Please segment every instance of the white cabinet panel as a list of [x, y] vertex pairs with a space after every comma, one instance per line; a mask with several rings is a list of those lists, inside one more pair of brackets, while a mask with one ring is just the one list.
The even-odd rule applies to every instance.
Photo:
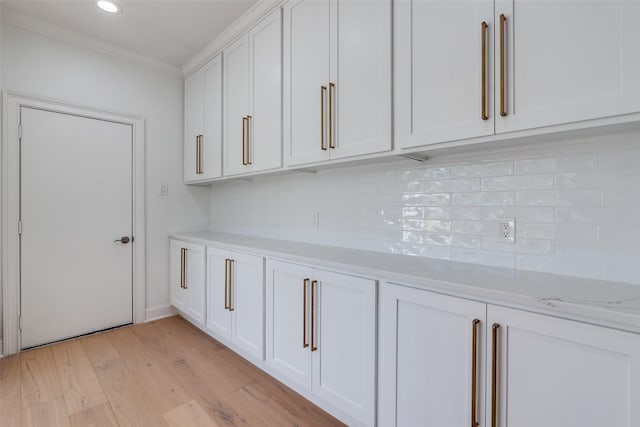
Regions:
[[184, 154], [184, 182], [195, 182], [220, 177], [222, 173], [222, 56], [218, 55], [185, 81]]
[[[395, 3], [394, 15], [395, 23], [395, 109], [396, 143], [403, 148], [494, 134], [494, 123], [492, 97], [493, 79], [493, 0], [437, 1], [413, 0], [400, 0]], [[483, 35], [485, 43], [484, 82], [483, 77]], [[486, 119], [483, 119], [483, 84], [485, 90], [484, 109]], [[487, 24], [486, 28], [481, 27], [483, 22]]]
[[586, 0], [558, 1], [496, 0], [496, 26], [499, 27], [500, 15], [505, 15], [505, 59], [506, 117], [500, 117], [500, 32], [497, 28], [495, 41], [496, 63], [496, 133], [579, 121], [640, 111], [640, 26], [640, 2], [613, 0], [591, 1]]
[[240, 348], [256, 357], [259, 361], [264, 359], [264, 334], [263, 330], [264, 306], [264, 261], [262, 257], [233, 252], [231, 256], [232, 262], [232, 277], [230, 290], [232, 295], [231, 308], [233, 315], [232, 342]]
[[170, 262], [169, 266], [170, 270], [170, 295], [171, 305], [183, 312], [186, 302], [186, 294], [182, 286], [182, 266], [181, 253], [183, 247], [180, 242], [171, 239], [170, 244]]
[[[477, 426], [484, 426], [483, 396], [484, 372], [484, 338], [486, 311], [485, 304], [442, 295], [397, 285], [385, 284], [381, 292], [380, 342], [379, 349], [380, 394], [379, 399], [380, 426], [454, 426], [467, 425], [472, 418], [472, 406], [475, 405]], [[476, 401], [472, 403], [472, 355], [475, 350], [476, 357]], [[473, 333], [475, 327], [477, 344], [473, 346]]]
[[391, 110], [391, 40], [391, 1], [385, 0], [365, 1], [339, 0], [332, 2], [332, 30], [331, 34], [335, 53], [331, 57], [331, 74], [330, 81], [335, 84], [333, 101], [335, 110], [330, 131], [335, 149], [331, 150], [331, 158], [340, 158], [375, 153], [390, 150], [392, 141], [391, 128], [392, 115]]
[[308, 389], [311, 389], [311, 361], [309, 344], [310, 336], [308, 330], [310, 311], [309, 298], [305, 299], [310, 291], [309, 283], [312, 273], [312, 269], [292, 264], [273, 261], [267, 261], [266, 295], [266, 362], [282, 375]]
[[207, 247], [207, 319], [206, 328], [218, 335], [229, 340], [231, 339], [231, 312], [227, 310], [229, 270], [228, 261], [230, 257], [230, 252], [211, 247]]
[[250, 139], [249, 144], [252, 163], [251, 168], [252, 172], [277, 168], [282, 166], [282, 14], [280, 8], [249, 31], [250, 55], [250, 109]]
[[[640, 425], [640, 407], [636, 404], [640, 399], [640, 339], [638, 335], [501, 307], [488, 306], [488, 325], [498, 324], [497, 335], [497, 420], [499, 426], [512, 427], [598, 427], [605, 426], [630, 427]], [[491, 415], [491, 400], [487, 399], [487, 416]], [[487, 370], [491, 372], [492, 363], [488, 363]], [[487, 390], [487, 396], [491, 392], [489, 383]]]
[[205, 250], [204, 246], [171, 240], [170, 247], [170, 288], [171, 302], [174, 307], [183, 312], [200, 325], [204, 325], [205, 319]]
[[294, 0], [284, 5], [284, 38], [285, 42], [284, 59], [284, 121], [286, 158], [288, 164], [300, 164], [329, 159], [326, 138], [322, 125], [326, 127], [328, 94], [330, 42], [329, 35], [330, 9], [328, 0]]
[[225, 176], [238, 174], [246, 171], [246, 165], [250, 160], [250, 153], [247, 153], [246, 134], [246, 118], [249, 114], [249, 39], [246, 34], [223, 50], [224, 68], [224, 171]]
[[312, 389], [314, 393], [367, 425], [373, 425], [375, 417], [375, 400], [376, 286], [376, 281], [314, 269], [312, 286], [315, 293], [314, 302], [317, 301], [315, 327], [313, 334], [312, 349], [313, 380]]

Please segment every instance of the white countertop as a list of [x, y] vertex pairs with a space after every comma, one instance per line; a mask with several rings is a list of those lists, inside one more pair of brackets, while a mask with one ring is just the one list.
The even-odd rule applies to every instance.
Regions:
[[198, 232], [170, 233], [170, 237], [183, 241], [259, 254], [268, 257], [352, 273], [380, 280], [403, 284], [490, 303], [528, 310], [620, 329], [640, 333], [640, 285], [579, 278], [575, 277], [486, 266], [402, 255], [397, 255], [296, 242], [262, 238], [237, 234], [204, 231]]

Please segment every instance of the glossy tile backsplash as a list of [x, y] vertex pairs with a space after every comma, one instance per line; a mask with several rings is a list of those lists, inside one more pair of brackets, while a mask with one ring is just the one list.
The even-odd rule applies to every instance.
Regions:
[[[419, 256], [627, 282], [640, 284], [640, 132], [630, 132], [555, 143], [525, 144], [521, 147], [491, 151], [477, 147], [464, 154], [436, 156], [424, 164], [402, 158], [377, 165], [341, 167], [310, 173], [292, 173], [288, 175], [216, 184], [211, 187], [211, 226], [213, 230]], [[501, 243], [498, 239], [498, 220], [502, 218], [516, 218], [516, 244]], [[319, 212], [319, 229], [313, 225], [313, 212]]]

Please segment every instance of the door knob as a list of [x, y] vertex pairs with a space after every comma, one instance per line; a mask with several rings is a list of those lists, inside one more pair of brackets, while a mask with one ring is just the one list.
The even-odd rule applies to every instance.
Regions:
[[122, 238], [114, 240], [114, 242], [119, 242], [123, 244], [125, 244], [129, 243], [131, 239], [127, 236], [123, 236]]

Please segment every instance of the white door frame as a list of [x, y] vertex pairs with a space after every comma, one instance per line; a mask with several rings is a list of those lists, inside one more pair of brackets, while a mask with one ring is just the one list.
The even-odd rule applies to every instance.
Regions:
[[19, 132], [20, 108], [25, 107], [132, 125], [133, 131], [133, 234], [135, 241], [133, 248], [133, 322], [139, 323], [144, 321], [146, 288], [145, 275], [145, 175], [144, 149], [145, 137], [145, 122], [143, 117], [110, 113], [64, 103], [4, 92], [3, 97], [2, 174], [2, 285], [4, 356], [16, 353], [20, 350], [20, 331], [19, 327], [20, 305], [20, 251], [18, 229], [18, 223], [20, 211], [20, 149]]

